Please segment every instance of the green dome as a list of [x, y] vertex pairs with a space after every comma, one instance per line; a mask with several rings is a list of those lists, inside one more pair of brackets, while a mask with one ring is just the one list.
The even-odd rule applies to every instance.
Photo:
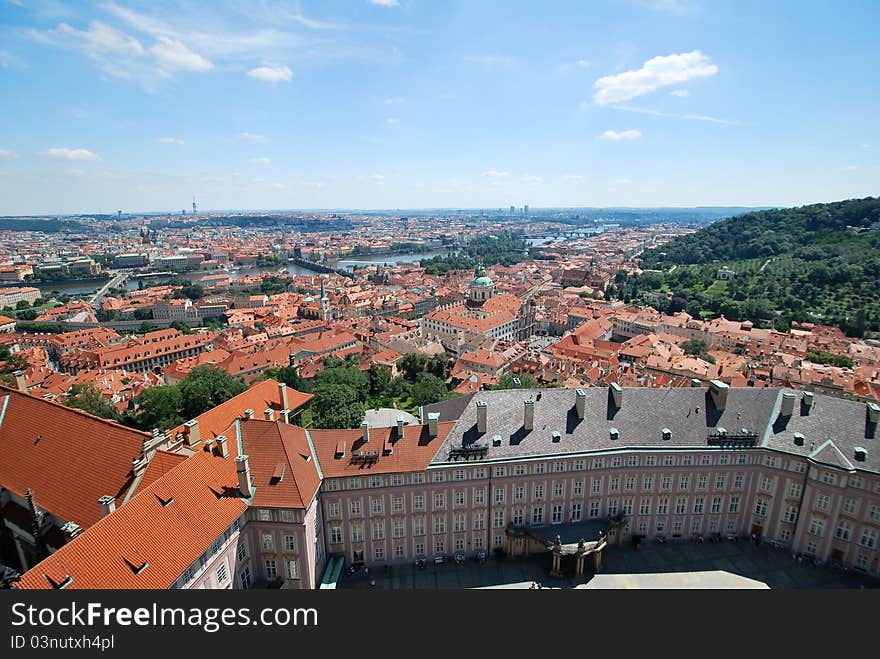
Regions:
[[494, 286], [494, 282], [486, 275], [486, 271], [483, 265], [481, 263], [475, 270], [475, 275], [471, 283], [471, 287], [490, 287]]

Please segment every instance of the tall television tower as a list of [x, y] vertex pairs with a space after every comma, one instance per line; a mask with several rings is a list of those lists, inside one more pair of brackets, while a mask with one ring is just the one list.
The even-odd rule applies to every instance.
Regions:
[[197, 211], [196, 201], [195, 199], [195, 195], [193, 194], [192, 210], [192, 214], [195, 215]]

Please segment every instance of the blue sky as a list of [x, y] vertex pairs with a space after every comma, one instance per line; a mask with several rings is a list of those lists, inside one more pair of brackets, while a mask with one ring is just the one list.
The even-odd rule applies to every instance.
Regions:
[[593, 0], [524, 2], [399, 0], [200, 2], [160, 0], [151, 2], [0, 0], [0, 214], [179, 210], [189, 206], [194, 192], [202, 209], [393, 208], [548, 206], [794, 205], [877, 194], [880, 177], [880, 49], [877, 44], [880, 4], [872, 0], [827, 1]]

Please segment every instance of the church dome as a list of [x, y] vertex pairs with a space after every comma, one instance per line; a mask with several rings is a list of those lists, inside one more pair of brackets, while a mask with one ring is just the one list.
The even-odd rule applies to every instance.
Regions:
[[471, 288], [480, 287], [493, 287], [494, 283], [486, 274], [486, 270], [482, 264], [476, 268], [474, 277], [471, 283]]

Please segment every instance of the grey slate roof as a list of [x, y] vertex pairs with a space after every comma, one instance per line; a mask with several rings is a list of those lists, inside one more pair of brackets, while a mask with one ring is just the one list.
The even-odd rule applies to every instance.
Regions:
[[[810, 456], [813, 461], [845, 469], [853, 469], [880, 472], [880, 434], [876, 425], [869, 423], [866, 403], [817, 394], [813, 396], [814, 404], [810, 407], [804, 404], [803, 392], [794, 391], [797, 397], [793, 414], [787, 418], [779, 415], [777, 411], [769, 421], [766, 433], [765, 447], [803, 456]], [[855, 447], [864, 447], [867, 451], [867, 459], [863, 462], [855, 461]], [[795, 432], [804, 435], [804, 446], [797, 446], [794, 442]], [[832, 440], [832, 444], [825, 445], [827, 440]]]
[[[668, 449], [707, 446], [707, 435], [721, 425], [730, 433], [739, 433], [742, 428], [757, 434], [760, 441], [777, 399], [779, 389], [736, 388], [730, 390], [725, 411], [717, 410], [708, 390], [703, 388], [676, 388], [670, 389], [624, 388], [620, 409], [613, 405], [610, 388], [586, 388], [585, 418], [579, 421], [575, 409], [576, 389], [556, 389], [487, 391], [475, 394], [434, 458], [434, 463], [448, 462], [450, 448], [488, 443], [488, 460], [635, 448]], [[476, 428], [476, 400], [488, 403], [486, 433], [481, 435]], [[524, 400], [535, 397], [533, 430], [528, 432], [523, 429]], [[492, 446], [492, 436], [501, 435], [501, 446]], [[664, 441], [662, 432], [665, 427], [671, 431], [670, 439]], [[561, 433], [560, 441], [552, 442], [553, 430]], [[611, 439], [611, 428], [618, 430], [618, 440]]]
[[[707, 436], [724, 427], [728, 435], [739, 434], [744, 430], [758, 435], [756, 446], [811, 458], [813, 462], [848, 470], [854, 469], [880, 473], [880, 435], [875, 424], [868, 423], [865, 403], [816, 394], [809, 410], [802, 403], [802, 392], [778, 388], [730, 388], [724, 411], [717, 409], [708, 390], [704, 388], [623, 388], [621, 408], [614, 407], [610, 388], [585, 388], [585, 419], [579, 420], [575, 411], [576, 389], [556, 389], [488, 391], [426, 407], [426, 411], [440, 411], [442, 421], [457, 419], [456, 424], [435, 455], [432, 464], [449, 464], [451, 449], [479, 445], [488, 447], [483, 460], [502, 460], [633, 449], [670, 450], [708, 447]], [[781, 397], [786, 390], [797, 395], [794, 413], [789, 417], [780, 417]], [[476, 401], [487, 402], [487, 433], [478, 433], [476, 425]], [[524, 400], [535, 398], [533, 431], [523, 429]], [[867, 449], [866, 461], [855, 461], [855, 447]], [[805, 439], [803, 447], [794, 444], [794, 433], [802, 433]], [[500, 446], [492, 445], [495, 434], [502, 436]], [[669, 439], [663, 439], [663, 429], [671, 430]], [[554, 430], [562, 435], [558, 442], [553, 441]], [[611, 429], [617, 429], [618, 439], [612, 439]]]

